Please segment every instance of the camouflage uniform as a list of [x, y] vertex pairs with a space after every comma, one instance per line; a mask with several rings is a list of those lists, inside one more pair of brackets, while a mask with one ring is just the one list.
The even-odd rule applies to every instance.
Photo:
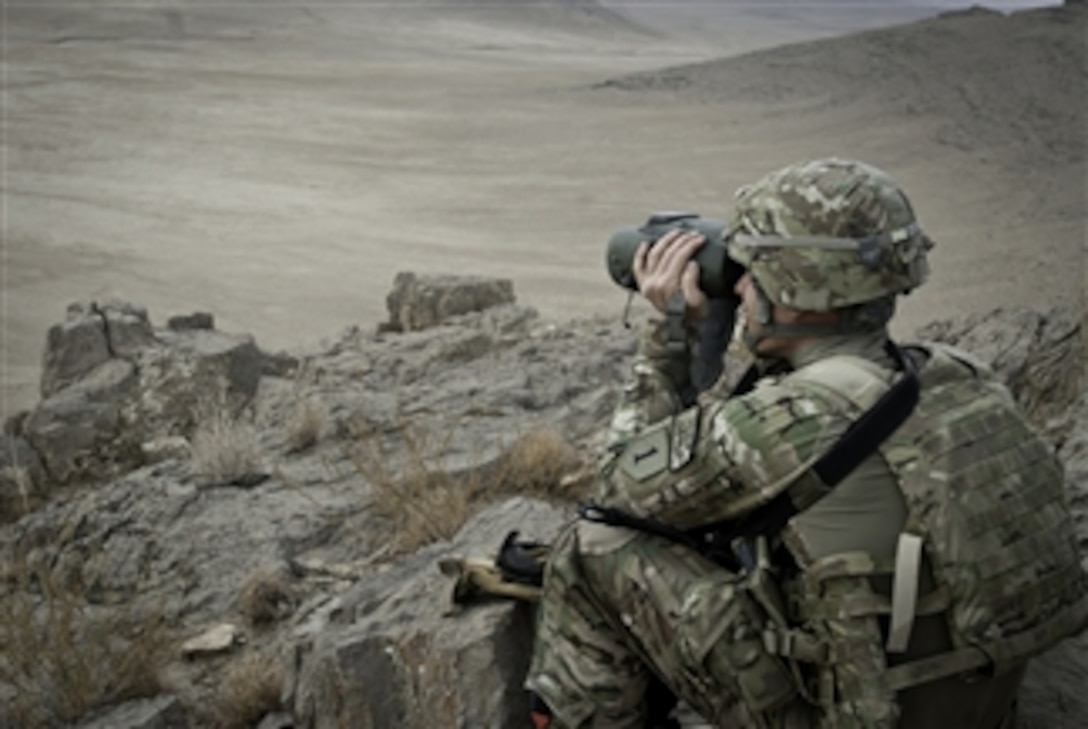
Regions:
[[[571, 525], [555, 546], [547, 567], [533, 659], [526, 685], [547, 703], [561, 727], [646, 727], [645, 691], [654, 674], [717, 727], [998, 727], [1009, 715], [1026, 660], [1088, 621], [1085, 580], [1063, 497], [1062, 474], [1047, 446], [1031, 432], [991, 373], [962, 353], [934, 345], [909, 350], [921, 381], [921, 396], [911, 418], [832, 490], [823, 486], [810, 467], [899, 377], [885, 347], [887, 306], [852, 317], [854, 312], [922, 283], [929, 241], [918, 228], [908, 202], [882, 172], [856, 163], [830, 160], [787, 168], [738, 193], [737, 214], [729, 236], [730, 255], [748, 268], [769, 303], [817, 311], [854, 308], [842, 330], [826, 332], [793, 354], [789, 374], [765, 378], [747, 394], [681, 409], [662, 327], [645, 337], [612, 425], [610, 447], [602, 463], [596, 502], [682, 530], [744, 516], [785, 491], [802, 509], [783, 530], [768, 536], [771, 561], [734, 573], [685, 546], [649, 533], [584, 521]], [[780, 336], [812, 333], [801, 327], [768, 327]]]

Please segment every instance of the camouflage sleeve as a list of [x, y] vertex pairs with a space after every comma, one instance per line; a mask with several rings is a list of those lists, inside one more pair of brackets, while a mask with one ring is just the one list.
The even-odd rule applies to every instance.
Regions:
[[[665, 324], [662, 320], [652, 324], [644, 333], [631, 367], [631, 375], [624, 385], [622, 395], [611, 422], [607, 445], [609, 455], [622, 450], [628, 442], [647, 426], [680, 412], [683, 407], [675, 384], [668, 373], [672, 357], [667, 350]], [[697, 333], [690, 331], [689, 336], [688, 358], [697, 344]]]
[[846, 428], [848, 421], [813, 394], [790, 386], [787, 379], [771, 378], [743, 396], [689, 409], [648, 425], [626, 441], [623, 448], [610, 453], [603, 462], [598, 483], [598, 500], [602, 505], [620, 508], [637, 516], [657, 520], [684, 530], [739, 517], [773, 498], [809, 468]]

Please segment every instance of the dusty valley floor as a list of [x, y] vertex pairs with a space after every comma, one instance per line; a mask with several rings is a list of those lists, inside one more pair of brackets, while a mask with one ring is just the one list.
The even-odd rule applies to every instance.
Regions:
[[[905, 186], [937, 247], [932, 282], [903, 303], [900, 334], [935, 318], [1005, 306], [1081, 306], [1085, 284], [1085, 12], [1072, 7], [1003, 14], [977, 10], [922, 22], [917, 11], [864, 16], [739, 6], [723, 7], [713, 18], [654, 13], [653, 5], [622, 15], [592, 2], [426, 2], [207, 6], [179, 1], [143, 9], [12, 4], [4, 10], [2, 416], [34, 405], [44, 334], [70, 301], [119, 297], [143, 304], [158, 324], [173, 314], [210, 310], [223, 330], [251, 332], [267, 350], [308, 345], [349, 325], [374, 326], [386, 316], [384, 298], [399, 270], [510, 277], [520, 301], [558, 319], [622, 310], [625, 298], [603, 270], [603, 245], [613, 230], [640, 222], [650, 210], [684, 208], [719, 217], [728, 215], [731, 191], [763, 173], [800, 158], [836, 155], [860, 158], [887, 169]], [[895, 28], [827, 39], [868, 26]]]

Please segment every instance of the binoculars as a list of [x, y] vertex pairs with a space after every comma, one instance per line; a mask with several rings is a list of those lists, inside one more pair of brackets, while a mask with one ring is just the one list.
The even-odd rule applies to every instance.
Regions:
[[711, 298], [725, 298], [733, 296], [733, 288], [744, 273], [744, 268], [728, 256], [723, 237], [725, 225], [722, 221], [703, 217], [695, 213], [681, 212], [659, 212], [651, 215], [645, 224], [639, 228], [625, 229], [615, 232], [607, 243], [606, 264], [611, 277], [618, 285], [633, 290], [638, 290], [633, 274], [633, 260], [637, 249], [644, 241], [652, 246], [662, 235], [673, 229], [692, 230], [703, 234], [707, 240], [694, 257], [700, 268], [699, 287]]

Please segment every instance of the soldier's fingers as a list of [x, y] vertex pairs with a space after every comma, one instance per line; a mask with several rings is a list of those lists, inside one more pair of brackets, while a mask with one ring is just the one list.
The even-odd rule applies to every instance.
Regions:
[[686, 264], [705, 241], [704, 235], [694, 231], [679, 231], [678, 235], [670, 239], [667, 247], [663, 252], [660, 262], [662, 269], [666, 269], [678, 277]]
[[668, 231], [657, 239], [647, 253], [646, 262], [648, 268], [656, 268], [661, 260], [667, 255], [673, 242], [681, 231], [677, 229]]
[[645, 275], [647, 267], [647, 256], [650, 246], [648, 242], [643, 242], [637, 248], [633, 259], [632, 268], [632, 273], [636, 281], [640, 281]]
[[681, 286], [688, 308], [693, 311], [697, 319], [701, 319], [705, 317], [708, 305], [708, 298], [699, 283], [700, 267], [696, 261], [688, 259], [681, 277]]

